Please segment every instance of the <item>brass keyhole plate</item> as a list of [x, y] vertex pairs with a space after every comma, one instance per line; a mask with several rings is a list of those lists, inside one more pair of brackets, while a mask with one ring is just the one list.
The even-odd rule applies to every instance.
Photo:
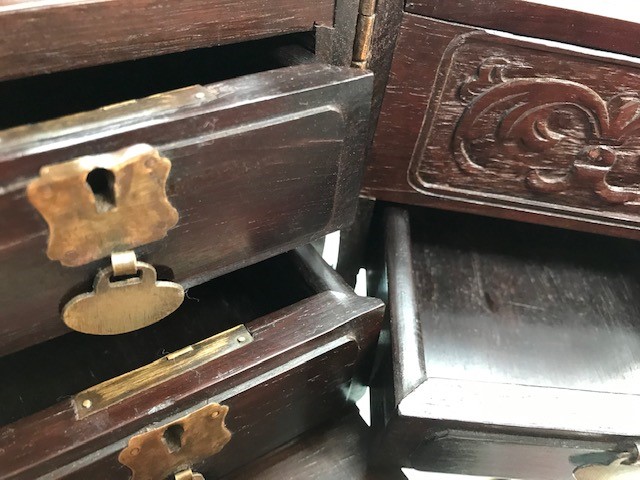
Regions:
[[172, 163], [149, 144], [137, 144], [114, 152], [81, 157], [65, 162], [42, 167], [38, 178], [32, 181], [27, 188], [27, 197], [47, 222], [49, 229], [47, 256], [66, 266], [79, 266], [107, 256], [114, 250], [126, 250], [161, 239], [178, 222], [178, 212], [169, 202], [166, 193], [166, 183]]
[[122, 450], [118, 457], [119, 461], [131, 469], [132, 473], [131, 480], [151, 480], [164, 479], [194, 465], [219, 452], [229, 441], [232, 433], [225, 427], [225, 419], [229, 409], [225, 406], [213, 403], [207, 405], [184, 417], [155, 429], [142, 433], [131, 438], [126, 448]]

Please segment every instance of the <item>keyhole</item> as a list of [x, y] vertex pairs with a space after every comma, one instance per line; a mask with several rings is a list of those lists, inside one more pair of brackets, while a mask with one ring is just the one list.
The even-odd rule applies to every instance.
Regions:
[[163, 439], [170, 453], [173, 453], [179, 450], [182, 446], [182, 436], [184, 432], [184, 428], [179, 424], [175, 424], [170, 426], [164, 431], [163, 435]]
[[94, 195], [97, 213], [103, 213], [108, 211], [115, 207], [115, 195], [114, 188], [115, 178], [112, 171], [102, 168], [96, 168], [87, 174], [86, 182], [91, 189]]

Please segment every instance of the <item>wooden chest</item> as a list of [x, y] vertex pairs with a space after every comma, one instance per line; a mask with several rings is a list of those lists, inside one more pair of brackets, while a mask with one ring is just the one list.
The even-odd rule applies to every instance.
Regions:
[[279, 446], [313, 426], [332, 417], [361, 394], [361, 370], [378, 335], [384, 305], [378, 300], [357, 296], [309, 246], [293, 250], [353, 222], [361, 184], [374, 78], [362, 62], [352, 69], [359, 3], [336, 1], [121, 0], [0, 2], [0, 295], [0, 375], [5, 381], [0, 393], [0, 478], [157, 479], [217, 478]]

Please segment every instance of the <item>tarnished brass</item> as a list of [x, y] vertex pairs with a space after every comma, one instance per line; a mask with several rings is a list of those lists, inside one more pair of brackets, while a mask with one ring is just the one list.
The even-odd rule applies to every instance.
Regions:
[[134, 251], [127, 251], [123, 252], [113, 252], [111, 255], [111, 263], [113, 274], [114, 276], [119, 277], [117, 276], [133, 275], [137, 273], [137, 259]]
[[49, 227], [47, 256], [53, 260], [59, 260], [64, 266], [79, 266], [107, 256], [116, 250], [126, 250], [161, 239], [178, 222], [178, 211], [170, 205], [166, 193], [166, 182], [172, 163], [151, 146], [144, 144], [137, 144], [112, 153], [81, 157], [62, 163], [41, 167], [39, 177], [27, 186], [27, 197], [44, 218]]
[[574, 471], [573, 476], [575, 480], [638, 480], [640, 477], [640, 463], [637, 462], [637, 458], [632, 458], [631, 454], [622, 454], [609, 465], [590, 465], [579, 467]]
[[190, 469], [186, 469], [179, 472], [174, 475], [174, 480], [205, 480], [203, 476], [204, 475], [194, 472], [189, 468]]
[[364, 69], [367, 68], [371, 53], [373, 38], [375, 20], [376, 0], [360, 0], [359, 12], [357, 20], [352, 62], [352, 67]]
[[[69, 328], [83, 333], [99, 335], [112, 335], [130, 332], [150, 325], [162, 319], [177, 309], [182, 304], [184, 297], [184, 288], [176, 283], [165, 281], [157, 281], [156, 269], [149, 264], [136, 261], [133, 252], [123, 254], [113, 254], [112, 259], [112, 267], [100, 270], [95, 278], [92, 292], [79, 295], [70, 300], [63, 309], [62, 314], [63, 321]], [[122, 280], [110, 280], [116, 274], [121, 275], [140, 275]]]
[[74, 397], [73, 402], [77, 417], [81, 419], [106, 408], [127, 398], [149, 389], [183, 373], [194, 369], [203, 364], [213, 360], [251, 343], [253, 339], [250, 333], [244, 326], [240, 325], [192, 345], [167, 355], [152, 363], [109, 380], [81, 392]]
[[[173, 475], [177, 478], [190, 478], [183, 473], [188, 472], [191, 466], [216, 454], [227, 444], [231, 437], [231, 433], [226, 427], [224, 421], [228, 411], [228, 407], [212, 403], [180, 419], [156, 429], [136, 435], [130, 439], [126, 448], [122, 450], [118, 457], [119, 462], [131, 469], [132, 475], [131, 480], [156, 480], [165, 479]], [[191, 478], [198, 478], [193, 473]]]

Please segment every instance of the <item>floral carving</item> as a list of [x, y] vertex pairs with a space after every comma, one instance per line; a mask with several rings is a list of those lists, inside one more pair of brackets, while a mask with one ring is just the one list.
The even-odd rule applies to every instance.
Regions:
[[[618, 159], [620, 148], [640, 131], [640, 97], [635, 93], [622, 93], [605, 100], [591, 88], [575, 81], [553, 78], [508, 78], [506, 71], [512, 65], [504, 58], [490, 58], [481, 64], [476, 74], [470, 77], [459, 87], [458, 96], [466, 105], [453, 134], [454, 157], [460, 169], [469, 174], [491, 174], [504, 158], [514, 152], [518, 157], [521, 173], [527, 187], [533, 191], [549, 193], [579, 188], [587, 189], [608, 203], [619, 204], [640, 200], [640, 189], [614, 186], [607, 182], [607, 177]], [[561, 156], [566, 161], [554, 164], [551, 159]], [[527, 65], [518, 65], [519, 70], [528, 70]], [[485, 158], [488, 150], [494, 158]], [[558, 119], [561, 113], [566, 117], [564, 121]]]

